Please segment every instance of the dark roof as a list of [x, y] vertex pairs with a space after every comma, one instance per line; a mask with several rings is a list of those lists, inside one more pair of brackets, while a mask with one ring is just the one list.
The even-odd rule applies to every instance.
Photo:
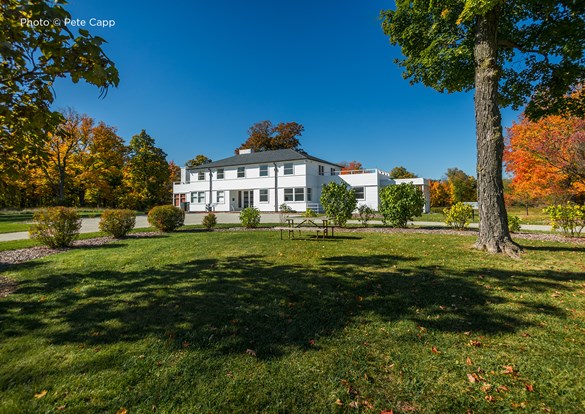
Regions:
[[213, 162], [200, 165], [189, 170], [193, 170], [223, 167], [256, 164], [262, 164], [286, 161], [303, 160], [307, 159], [336, 166], [342, 168], [340, 165], [323, 160], [309, 155], [303, 152], [291, 149], [281, 149], [279, 150], [255, 152], [247, 154], [240, 154]]

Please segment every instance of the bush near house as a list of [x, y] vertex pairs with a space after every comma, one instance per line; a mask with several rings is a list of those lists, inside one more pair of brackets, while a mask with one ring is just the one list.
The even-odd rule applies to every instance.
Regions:
[[119, 210], [113, 209], [111, 210], [105, 210], [101, 217], [99, 225], [100, 230], [118, 239], [126, 236], [128, 232], [134, 228], [135, 224], [136, 215], [135, 211], [126, 209], [127, 210]]
[[257, 208], [251, 207], [247, 207], [242, 210], [240, 214], [240, 220], [243, 226], [247, 228], [256, 228], [260, 222], [261, 217], [260, 212]]
[[279, 220], [281, 224], [285, 223], [288, 214], [295, 212], [292, 208], [285, 203], [282, 203], [279, 207]]
[[81, 225], [81, 218], [76, 210], [64, 207], [53, 207], [37, 211], [33, 217], [33, 224], [29, 230], [30, 237], [51, 248], [69, 247], [78, 236]]
[[461, 230], [466, 228], [469, 224], [473, 214], [473, 209], [470, 205], [459, 202], [448, 208], [444, 208], [445, 219], [445, 223], [451, 227], [457, 229]]
[[304, 214], [303, 212], [303, 217], [309, 218], [313, 218], [318, 216], [317, 215], [316, 212], [311, 209], [312, 208], [307, 208], [305, 212]]
[[156, 206], [151, 209], [148, 214], [148, 223], [162, 232], [171, 232], [182, 226], [184, 223], [185, 214], [183, 210], [172, 205], [164, 205], [160, 206]]
[[380, 207], [379, 211], [382, 215], [385, 224], [389, 224], [394, 227], [406, 227], [408, 222], [417, 216], [421, 216], [425, 204], [423, 192], [411, 183], [402, 183], [402, 184], [385, 187], [380, 192]]
[[352, 216], [353, 211], [356, 209], [357, 202], [356, 198], [355, 191], [344, 184], [340, 184], [333, 182], [331, 182], [323, 186], [320, 201], [324, 208], [326, 215], [334, 221], [336, 225], [343, 227]]
[[202, 221], [202, 225], [208, 230], [213, 230], [213, 229], [217, 224], [217, 216], [213, 213], [209, 213], [204, 217]]
[[578, 237], [585, 226], [585, 205], [579, 205], [571, 202], [568, 202], [564, 204], [553, 205], [546, 208], [543, 211], [549, 215], [551, 224], [554, 231], [555, 230], [560, 229], [564, 235], [572, 237]]
[[364, 204], [363, 204], [358, 207], [359, 220], [361, 224], [365, 227], [369, 226], [368, 225], [368, 222], [372, 220], [375, 216], [375, 213], [373, 209], [372, 209], [368, 206]]

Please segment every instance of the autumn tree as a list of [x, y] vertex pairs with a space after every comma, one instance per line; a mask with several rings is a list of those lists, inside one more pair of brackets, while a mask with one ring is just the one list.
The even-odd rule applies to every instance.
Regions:
[[113, 207], [118, 207], [120, 197], [123, 195], [123, 171], [128, 151], [122, 138], [118, 135], [115, 127], [109, 126], [100, 121], [92, 130], [91, 139], [87, 148], [88, 153], [83, 163], [79, 163], [82, 169], [78, 175], [79, 181], [83, 183], [83, 200], [91, 205]]
[[298, 138], [302, 135], [304, 128], [302, 125], [295, 122], [281, 123], [273, 125], [271, 121], [267, 120], [256, 123], [249, 128], [247, 140], [234, 151], [238, 154], [240, 149], [251, 149], [256, 152], [261, 151], [266, 151], [282, 149], [293, 149], [298, 150], [300, 147], [300, 142]]
[[508, 129], [507, 143], [504, 155], [506, 170], [513, 175], [511, 187], [514, 198], [526, 205], [532, 200], [549, 200], [555, 202], [562, 202], [569, 198], [581, 197], [585, 196], [585, 119], [576, 117], [549, 116], [536, 121], [531, 121], [522, 115], [519, 122]]
[[345, 174], [349, 174], [350, 172], [354, 174], [357, 173], [362, 173], [363, 171], [363, 167], [361, 163], [354, 160], [354, 161], [349, 162], [343, 161], [338, 164], [343, 167], [342, 168], [340, 174], [344, 175]]
[[432, 207], [446, 207], [450, 206], [453, 202], [451, 188], [448, 182], [443, 180], [431, 180], [430, 185], [430, 201]]
[[[2, 41], [0, 48], [0, 85], [0, 153], [4, 166], [0, 179], [3, 183], [13, 178], [20, 163], [43, 153], [50, 133], [63, 133], [55, 131], [63, 121], [62, 115], [51, 108], [54, 97], [55, 79], [69, 76], [74, 83], [83, 80], [100, 88], [103, 97], [109, 88], [118, 84], [118, 73], [113, 63], [102, 50], [104, 39], [92, 35], [85, 29], [80, 29], [74, 34], [67, 25], [55, 25], [55, 21], [61, 22], [72, 16], [63, 8], [64, 0], [45, 0], [33, 1], [5, 0], [0, 3], [0, 37]], [[51, 22], [49, 26], [41, 26], [26, 22], [23, 24], [22, 19], [43, 20]]]
[[401, 47], [404, 58], [397, 61], [405, 69], [404, 76], [414, 83], [422, 83], [439, 91], [454, 92], [475, 90], [475, 108], [477, 143], [477, 162], [480, 229], [476, 247], [491, 252], [504, 252], [514, 255], [520, 249], [510, 238], [503, 195], [502, 162], [504, 143], [501, 121], [500, 106], [518, 108], [526, 104], [527, 117], [535, 118], [554, 113], [585, 113], [585, 95], [575, 96], [569, 94], [585, 77], [583, 46], [585, 42], [585, 3], [581, 1], [478, 0], [412, 1], [398, 0], [395, 9], [382, 12], [384, 32], [390, 37], [391, 43]]
[[192, 159], [186, 162], [186, 164], [185, 164], [187, 168], [194, 168], [203, 164], [209, 163], [213, 161], [212, 160], [204, 155], [200, 154], [199, 154]]
[[417, 175], [407, 170], [405, 167], [401, 166], [395, 166], [390, 172], [390, 178], [395, 179], [417, 178]]
[[446, 181], [450, 189], [451, 197], [451, 203], [477, 201], [477, 182], [475, 178], [466, 174], [465, 172], [457, 168], [449, 168], [446, 173]]
[[155, 140], [143, 130], [140, 134], [133, 136], [129, 145], [129, 158], [124, 168], [124, 176], [123, 180], [125, 189], [125, 194], [122, 200], [122, 205], [127, 208], [140, 209], [149, 208], [158, 204], [170, 203], [171, 196], [168, 190], [168, 184], [170, 181], [170, 172], [168, 164], [166, 160], [166, 153], [161, 149], [155, 146]]

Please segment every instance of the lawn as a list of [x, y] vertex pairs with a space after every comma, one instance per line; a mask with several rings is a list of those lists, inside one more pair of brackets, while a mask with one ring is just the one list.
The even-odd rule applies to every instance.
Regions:
[[522, 241], [525, 252], [519, 261], [472, 250], [473, 237], [412, 234], [341, 234], [333, 240], [280, 240], [278, 232], [204, 232], [193, 229], [171, 235], [121, 241], [98, 247], [72, 250], [8, 269], [1, 274], [17, 281], [19, 290], [0, 300], [0, 413], [75, 412], [181, 413], [228, 412], [315, 413], [342, 412], [447, 413], [538, 412], [585, 413], [585, 246], [550, 242]]
[[[550, 217], [542, 211], [547, 206], [535, 207], [529, 207], [527, 216], [525, 207], [517, 206], [506, 207], [508, 216], [517, 216], [521, 219], [520, 224], [550, 225]], [[442, 208], [433, 207], [431, 213], [420, 216], [414, 218], [414, 221], [440, 222], [444, 222], [445, 218]], [[475, 211], [474, 218], [471, 222], [475, 223], [479, 223], [479, 216], [477, 211]]]

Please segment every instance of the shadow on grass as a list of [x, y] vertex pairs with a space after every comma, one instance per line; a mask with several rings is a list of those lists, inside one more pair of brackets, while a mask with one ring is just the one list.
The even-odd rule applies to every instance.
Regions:
[[[201, 259], [138, 271], [111, 270], [76, 273], [53, 273], [23, 283], [16, 293], [0, 302], [0, 321], [3, 327], [0, 339], [33, 332], [55, 344], [79, 344], [85, 346], [136, 341], [149, 337], [164, 338], [171, 349], [200, 348], [223, 354], [240, 354], [252, 348], [261, 359], [275, 358], [290, 352], [291, 348], [308, 349], [310, 339], [334, 335], [352, 323], [369, 318], [378, 318], [387, 322], [410, 321], [425, 328], [445, 332], [505, 333], [527, 328], [530, 316], [543, 312], [565, 318], [565, 310], [549, 304], [506, 300], [488, 286], [497, 279], [502, 287], [511, 291], [540, 292], [544, 289], [562, 290], [564, 281], [585, 279], [584, 273], [560, 272], [512, 272], [489, 269], [475, 269], [458, 272], [438, 266], [417, 266], [418, 259], [392, 255], [348, 256], [325, 257], [318, 265], [282, 264], [263, 256], [236, 256], [223, 259]], [[506, 302], [516, 304], [516, 311], [499, 310], [493, 306]]]
[[[560, 245], [533, 246], [526, 245], [520, 242], [520, 244], [524, 250], [529, 251], [544, 251], [553, 253], [554, 252], [580, 252], [585, 253], [585, 245], [579, 245], [581, 246], [574, 245], [570, 246]], [[567, 242], [571, 242], [571, 239], [567, 239]]]

